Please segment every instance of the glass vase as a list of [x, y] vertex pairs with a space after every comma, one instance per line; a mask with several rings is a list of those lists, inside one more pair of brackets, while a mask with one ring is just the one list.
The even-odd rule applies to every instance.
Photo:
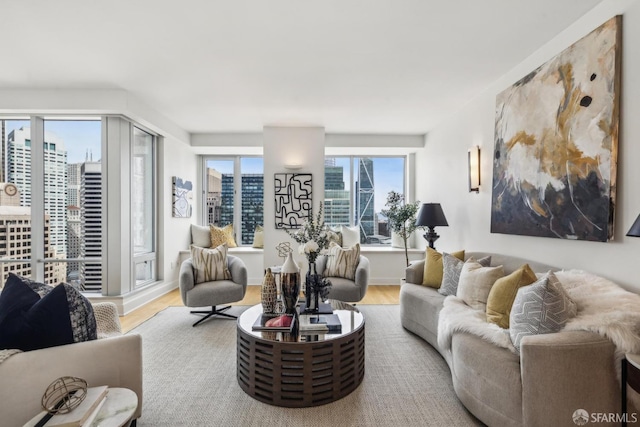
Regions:
[[305, 312], [310, 313], [317, 313], [319, 309], [319, 294], [315, 290], [320, 282], [321, 278], [317, 273], [316, 266], [315, 262], [309, 262], [309, 268], [306, 275], [305, 281], [305, 285], [306, 307]]

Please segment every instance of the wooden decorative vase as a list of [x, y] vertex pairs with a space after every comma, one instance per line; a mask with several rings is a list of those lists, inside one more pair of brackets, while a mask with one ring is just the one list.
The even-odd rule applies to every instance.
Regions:
[[275, 278], [270, 269], [269, 267], [264, 277], [261, 289], [261, 301], [264, 314], [269, 314], [275, 313], [275, 308], [277, 296], [277, 291]]

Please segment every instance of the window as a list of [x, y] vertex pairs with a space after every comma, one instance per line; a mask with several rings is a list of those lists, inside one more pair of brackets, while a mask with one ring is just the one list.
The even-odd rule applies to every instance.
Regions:
[[264, 180], [263, 158], [259, 157], [238, 157], [227, 158], [204, 158], [204, 200], [202, 204], [204, 208], [204, 224], [211, 224], [221, 227], [231, 224], [241, 224], [241, 227], [234, 226], [235, 240], [240, 245], [252, 245], [255, 226], [263, 224]]
[[144, 130], [133, 127], [131, 179], [131, 196], [133, 257], [135, 276], [135, 286], [138, 287], [156, 280], [155, 226], [155, 152], [154, 136]]
[[330, 226], [349, 225], [358, 225], [360, 232], [360, 240], [362, 244], [379, 245], [391, 245], [391, 234], [386, 220], [381, 213], [385, 206], [387, 195], [390, 191], [395, 191], [404, 195], [406, 178], [405, 157], [326, 157], [325, 162], [325, 222]]

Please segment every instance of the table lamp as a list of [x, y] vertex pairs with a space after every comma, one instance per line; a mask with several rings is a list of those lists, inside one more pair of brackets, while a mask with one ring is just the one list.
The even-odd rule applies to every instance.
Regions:
[[416, 226], [421, 227], [427, 227], [428, 231], [424, 235], [425, 240], [429, 243], [429, 247], [435, 250], [434, 243], [440, 236], [434, 231], [434, 227], [439, 226], [448, 226], [448, 223], [442, 209], [441, 205], [438, 203], [423, 203], [419, 211], [416, 222]]
[[636, 219], [632, 226], [629, 230], [626, 235], [629, 236], [636, 237], [640, 237], [640, 214]]

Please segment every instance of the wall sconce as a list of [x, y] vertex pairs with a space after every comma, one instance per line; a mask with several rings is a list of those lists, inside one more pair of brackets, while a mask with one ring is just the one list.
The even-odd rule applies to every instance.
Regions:
[[302, 168], [302, 165], [300, 164], [285, 164], [284, 167], [285, 169], [292, 170], [298, 170]]
[[469, 188], [469, 192], [474, 192], [479, 193], [480, 181], [480, 150], [479, 146], [475, 146], [468, 150], [468, 168]]

